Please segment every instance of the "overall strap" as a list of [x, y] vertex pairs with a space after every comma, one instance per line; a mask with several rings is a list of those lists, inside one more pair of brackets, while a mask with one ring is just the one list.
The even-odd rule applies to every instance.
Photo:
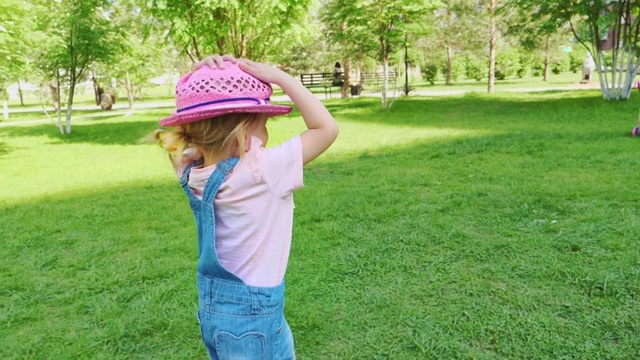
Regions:
[[180, 179], [180, 184], [183, 188], [187, 187], [188, 183], [188, 181], [191, 169], [195, 166], [201, 164], [201, 162], [199, 161], [193, 161], [185, 168]]
[[221, 185], [227, 176], [239, 161], [237, 157], [224, 160], [219, 162], [207, 181], [203, 194], [202, 199], [198, 199], [193, 193], [188, 184], [189, 174], [192, 168], [196, 163], [189, 165], [185, 170], [181, 180], [181, 184], [189, 199], [189, 202], [195, 217], [198, 236], [198, 272], [203, 276], [210, 278], [218, 278], [242, 284], [242, 280], [225, 269], [220, 263], [215, 246], [216, 242], [215, 225], [215, 207], [213, 201]]
[[225, 160], [221, 160], [217, 165], [216, 168], [208, 180], [203, 193], [202, 202], [212, 204], [214, 199], [222, 183], [226, 177], [236, 165], [239, 161], [239, 157], [233, 157]]

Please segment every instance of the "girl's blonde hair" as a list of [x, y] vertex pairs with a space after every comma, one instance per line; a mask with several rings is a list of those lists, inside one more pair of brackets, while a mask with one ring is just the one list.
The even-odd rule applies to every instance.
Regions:
[[192, 161], [202, 159], [205, 153], [218, 155], [221, 160], [234, 156], [243, 157], [246, 151], [246, 141], [247, 135], [253, 126], [266, 119], [268, 115], [261, 113], [232, 113], [178, 126], [171, 130], [159, 129], [153, 133], [153, 139], [168, 152], [175, 166], [185, 165]]

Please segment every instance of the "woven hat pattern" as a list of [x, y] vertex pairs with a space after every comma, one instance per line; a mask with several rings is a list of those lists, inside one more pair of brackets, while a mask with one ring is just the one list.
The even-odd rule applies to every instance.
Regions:
[[161, 126], [175, 126], [197, 121], [229, 113], [266, 113], [270, 116], [274, 116], [286, 114], [292, 110], [290, 106], [274, 105], [269, 102], [272, 94], [272, 89], [270, 85], [261, 81], [240, 69], [236, 64], [225, 62], [225, 69], [212, 69], [208, 66], [204, 66], [180, 79], [176, 87], [176, 104], [177, 110], [171, 117], [165, 118], [160, 121]]

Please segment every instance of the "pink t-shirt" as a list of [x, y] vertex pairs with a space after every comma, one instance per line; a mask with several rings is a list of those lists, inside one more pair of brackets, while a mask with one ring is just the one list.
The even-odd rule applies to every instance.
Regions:
[[[258, 138], [252, 136], [250, 149], [221, 185], [220, 189], [214, 200], [216, 216], [216, 250], [222, 266], [251, 286], [270, 287], [279, 285], [284, 278], [291, 246], [294, 204], [293, 199], [293, 190], [303, 187], [303, 169], [301, 137], [297, 136], [278, 146], [266, 149]], [[202, 168], [192, 167], [188, 183], [195, 195], [201, 197], [207, 181], [214, 170], [216, 165]]]

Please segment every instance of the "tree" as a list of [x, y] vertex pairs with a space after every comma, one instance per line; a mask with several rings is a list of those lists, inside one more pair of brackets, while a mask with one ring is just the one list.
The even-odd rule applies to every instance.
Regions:
[[71, 133], [71, 118], [76, 84], [84, 77], [88, 66], [99, 59], [104, 61], [112, 56], [118, 50], [118, 36], [120, 32], [109, 20], [111, 9], [109, 0], [71, 0], [67, 1], [57, 0], [52, 3], [48, 1], [41, 1], [40, 6], [40, 13], [38, 27], [47, 33], [47, 41], [39, 48], [38, 67], [46, 74], [57, 79], [59, 91], [64, 85], [67, 89], [65, 125], [63, 126], [59, 112], [57, 126], [62, 134]]
[[119, 51], [103, 61], [99, 61], [92, 69], [95, 77], [116, 78], [125, 88], [128, 100], [129, 114], [135, 110], [135, 92], [140, 90], [142, 86], [152, 77], [171, 73], [173, 67], [168, 59], [177, 53], [170, 45], [162, 44], [161, 34], [165, 29], [153, 17], [150, 11], [144, 11], [140, 0], [111, 0], [112, 10], [109, 17], [112, 24], [118, 27], [126, 36], [122, 36], [119, 40]]
[[[584, 46], [592, 55], [596, 64], [600, 81], [601, 90], [605, 99], [610, 100], [629, 99], [631, 92], [631, 88], [640, 63], [638, 58], [640, 51], [640, 0], [620, 0], [616, 1], [606, 0], [518, 0], [514, 3], [522, 9], [531, 13], [534, 19], [552, 28], [560, 28], [567, 23], [578, 42]], [[606, 55], [607, 50], [611, 52], [611, 56]]]
[[495, 89], [496, 71], [496, 60], [501, 47], [508, 47], [508, 41], [502, 36], [508, 32], [509, 19], [514, 15], [514, 10], [506, 6], [509, 0], [482, 0], [477, 2], [477, 9], [480, 15], [479, 18], [487, 19], [483, 23], [487, 25], [488, 43], [488, 93], [493, 93]]
[[452, 68], [455, 53], [461, 50], [465, 47], [470, 47], [469, 44], [474, 43], [473, 38], [477, 33], [477, 18], [476, 13], [477, 1], [473, 0], [442, 0], [443, 5], [436, 10], [435, 15], [436, 22], [435, 24], [437, 31], [435, 32], [438, 37], [437, 43], [444, 48], [446, 55], [446, 60], [445, 83], [451, 86]]
[[[323, 32], [327, 37], [332, 45], [333, 52], [340, 54], [340, 60], [344, 66], [344, 76], [345, 76], [343, 89], [346, 89], [350, 83], [350, 77], [351, 59], [359, 58], [359, 71], [361, 75], [364, 71], [362, 58], [364, 53], [373, 51], [373, 48], [368, 40], [368, 29], [362, 23], [361, 19], [365, 16], [363, 12], [363, 8], [359, 7], [356, 1], [334, 0], [326, 3], [323, 7], [321, 13], [321, 19], [324, 26]], [[344, 90], [341, 95], [346, 96], [346, 92]]]
[[9, 82], [18, 80], [27, 65], [27, 58], [33, 41], [37, 41], [38, 36], [33, 30], [32, 25], [34, 20], [31, 7], [29, 3], [18, 0], [4, 0], [0, 2], [0, 83], [4, 87], [0, 93], [0, 100], [3, 104], [3, 115], [6, 120], [9, 116], [8, 109], [8, 94], [6, 88]]
[[543, 49], [544, 55], [543, 81], [548, 81], [550, 68], [555, 49], [562, 43], [562, 39], [568, 37], [564, 29], [558, 28], [556, 23], [543, 21], [539, 18], [534, 18], [528, 8], [522, 8], [512, 19], [512, 23], [509, 27], [509, 34], [517, 38], [520, 44], [525, 50], [533, 52]]
[[304, 30], [310, 0], [224, 0], [152, 0], [149, 7], [157, 17], [168, 22], [170, 27], [169, 34], [176, 46], [194, 61], [210, 54], [232, 54], [237, 57], [247, 57], [260, 62], [271, 55], [278, 54], [298, 43], [298, 34]]
[[374, 58], [383, 65], [383, 88], [381, 100], [383, 110], [387, 108], [389, 61], [393, 53], [404, 48], [405, 32], [419, 32], [416, 20], [434, 8], [436, 4], [436, 0], [423, 0], [419, 1], [403, 0], [356, 0], [351, 2], [345, 1], [337, 1], [329, 2], [325, 19], [335, 18], [337, 20], [330, 25], [333, 30], [330, 34], [334, 43], [340, 43], [345, 39], [365, 54]]

